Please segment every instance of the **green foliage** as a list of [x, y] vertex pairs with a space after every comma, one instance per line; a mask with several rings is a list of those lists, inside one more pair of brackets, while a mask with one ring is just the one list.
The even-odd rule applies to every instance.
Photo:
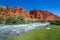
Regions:
[[20, 24], [22, 24], [26, 23], [25, 17], [22, 15], [20, 15], [16, 18], [18, 19]]
[[34, 23], [34, 21], [32, 20], [27, 20], [27, 23]]
[[6, 17], [6, 18], [2, 16], [0, 16], [0, 24], [22, 24], [26, 23], [25, 18], [23, 15], [19, 15], [18, 17], [10, 16]]
[[31, 23], [39, 22], [40, 23], [44, 23], [46, 21], [42, 20], [37, 19], [39, 20], [33, 19], [29, 20], [25, 20], [26, 18], [22, 15], [20, 13], [20, 15], [16, 17], [12, 16], [7, 16], [6, 18], [1, 16], [0, 19], [0, 24], [20, 24]]
[[5, 24], [19, 24], [19, 21], [16, 17], [10, 16], [6, 18]]
[[50, 21], [52, 25], [60, 25], [60, 20], [50, 20], [49, 23]]
[[32, 19], [34, 20], [27, 20], [27, 23], [33, 23], [37, 22], [40, 23], [44, 23], [46, 21], [42, 20], [38, 20], [40, 19], [36, 20]]
[[24, 24], [25, 23], [25, 19], [24, 16], [20, 15], [17, 17], [10, 16], [6, 18], [6, 20], [5, 24]]
[[46, 21], [42, 20], [35, 20], [35, 22], [39, 22], [44, 23]]
[[4, 24], [5, 22], [5, 18], [2, 16], [0, 16], [0, 24]]

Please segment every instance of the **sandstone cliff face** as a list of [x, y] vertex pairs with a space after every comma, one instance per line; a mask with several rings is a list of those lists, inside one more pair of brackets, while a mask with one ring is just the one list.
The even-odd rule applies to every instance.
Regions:
[[45, 20], [60, 20], [60, 16], [59, 18], [58, 16], [53, 14], [53, 13], [47, 11], [41, 10], [31, 10], [30, 13], [30, 17], [33, 18]]
[[[60, 20], [60, 16], [59, 18], [58, 16], [53, 14], [53, 13], [43, 10], [33, 10], [27, 11], [22, 8], [18, 6], [16, 8], [12, 8], [9, 6], [8, 6], [3, 10], [1, 11], [5, 11], [2, 13], [5, 13], [4, 16], [17, 16], [22, 14], [25, 18], [29, 18], [36, 19], [49, 20]], [[0, 13], [0, 15], [1, 15], [1, 14]]]
[[29, 12], [18, 6], [17, 7], [13, 9], [9, 6], [7, 6], [6, 9], [6, 16], [15, 16], [22, 15], [27, 18], [30, 18], [30, 16]]

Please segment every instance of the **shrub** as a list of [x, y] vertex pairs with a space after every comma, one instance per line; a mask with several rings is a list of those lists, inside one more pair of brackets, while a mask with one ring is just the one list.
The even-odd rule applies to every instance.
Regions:
[[46, 21], [42, 20], [35, 20], [35, 22], [44, 23]]
[[0, 24], [4, 24], [5, 22], [5, 18], [2, 16], [0, 16]]
[[26, 23], [25, 17], [22, 15], [20, 15], [16, 18], [18, 18], [20, 24], [22, 24]]
[[27, 20], [27, 23], [34, 23], [34, 21], [32, 20]]
[[60, 25], [60, 20], [50, 20], [49, 22], [53, 25]]
[[27, 20], [27, 23], [33, 23], [37, 22], [40, 23], [44, 23], [46, 21], [42, 20], [39, 19], [37, 20], [32, 19], [34, 20], [30, 19], [32, 20]]
[[19, 24], [19, 21], [16, 17], [10, 16], [6, 18], [5, 24]]

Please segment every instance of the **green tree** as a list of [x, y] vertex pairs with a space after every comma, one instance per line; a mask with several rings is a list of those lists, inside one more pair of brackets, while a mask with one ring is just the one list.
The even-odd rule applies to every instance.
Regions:
[[0, 24], [4, 24], [5, 22], [5, 18], [2, 16], [0, 16]]
[[24, 16], [20, 14], [18, 17], [17, 17], [20, 23], [21, 24], [22, 24], [26, 23], [25, 18]]
[[49, 22], [53, 25], [60, 25], [60, 20], [50, 20], [47, 22]]
[[19, 21], [16, 17], [10, 16], [6, 18], [5, 24], [19, 24]]

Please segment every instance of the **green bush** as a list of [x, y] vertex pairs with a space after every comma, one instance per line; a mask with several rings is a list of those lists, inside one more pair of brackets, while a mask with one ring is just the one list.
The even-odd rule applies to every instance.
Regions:
[[35, 20], [34, 22], [44, 23], [46, 21], [42, 20]]
[[44, 23], [46, 21], [42, 20], [38, 20], [40, 19], [36, 20], [32, 19], [34, 20], [27, 20], [27, 23], [36, 23], [34, 22], [39, 23]]
[[26, 23], [25, 17], [22, 15], [17, 16], [19, 17], [10, 16], [6, 17], [6, 18], [2, 16], [0, 16], [0, 24], [22, 24]]
[[20, 24], [25, 24], [26, 22], [25, 17], [23, 15], [19, 15], [17, 18], [18, 19]]
[[5, 18], [2, 16], [0, 16], [0, 24], [4, 24], [5, 22]]
[[40, 23], [44, 23], [46, 21], [42, 20], [37, 19], [39, 20], [33, 19], [29, 20], [25, 20], [26, 18], [22, 15], [20, 13], [20, 15], [16, 17], [12, 16], [5, 17], [1, 16], [0, 19], [0, 24], [20, 24], [31, 23], [39, 22]]
[[50, 20], [49, 22], [53, 25], [60, 25], [60, 20]]
[[7, 17], [5, 23], [6, 24], [22, 24], [26, 23], [25, 18], [23, 15], [19, 15], [18, 17], [10, 16]]
[[5, 24], [19, 24], [19, 21], [16, 17], [10, 16], [6, 18]]
[[27, 20], [27, 23], [34, 23], [34, 21], [32, 20]]

